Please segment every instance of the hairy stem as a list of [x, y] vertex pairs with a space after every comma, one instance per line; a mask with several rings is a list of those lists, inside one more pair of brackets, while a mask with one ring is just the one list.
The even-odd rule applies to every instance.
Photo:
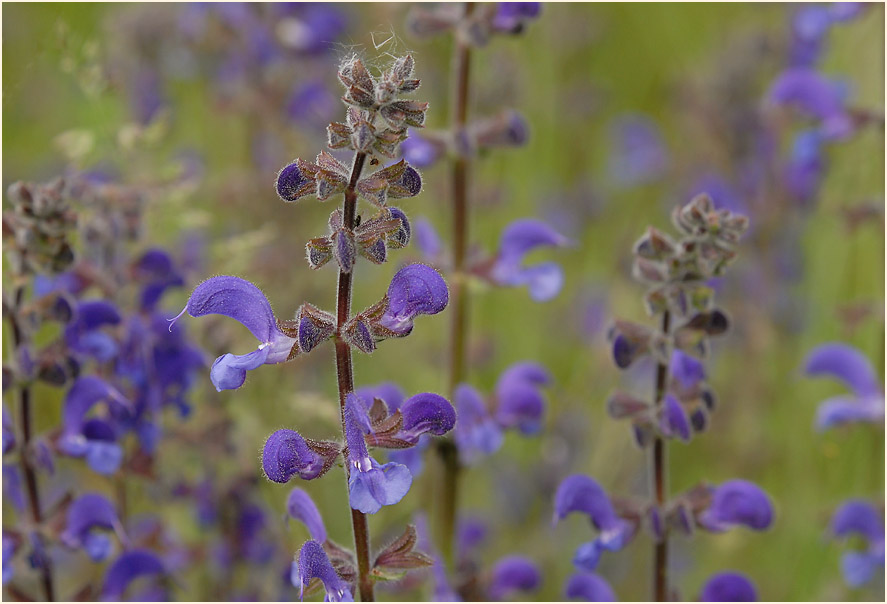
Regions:
[[[370, 574], [369, 532], [366, 514], [352, 508], [351, 512], [355, 546], [358, 565], [358, 587], [361, 601], [374, 601], [373, 584]], [[353, 370], [350, 345], [339, 336], [335, 342], [337, 377], [343, 438], [345, 434], [345, 404], [347, 394], [354, 391]], [[366, 153], [359, 152], [355, 155], [348, 187], [344, 194], [343, 217], [344, 227], [350, 231], [355, 225], [357, 198], [356, 186], [366, 161]], [[340, 271], [338, 278], [337, 301], [337, 316], [338, 334], [342, 333], [344, 326], [350, 318], [353, 276], [354, 266], [351, 272], [347, 273]], [[345, 461], [346, 479], [350, 477], [350, 468], [348, 462], [347, 444], [343, 454]]]
[[[20, 463], [26, 486], [29, 510], [35, 527], [41, 525], [43, 518], [36, 472], [31, 462], [29, 450], [33, 432], [31, 393], [29, 385], [23, 384], [18, 386], [19, 410], [19, 417], [22, 440], [20, 451]], [[25, 344], [24, 333], [19, 323], [18, 314], [24, 295], [24, 287], [17, 287], [15, 294], [14, 308], [10, 311], [10, 322], [13, 335], [14, 350], [19, 351]], [[55, 593], [52, 573], [51, 562], [47, 554], [41, 562], [40, 568], [42, 585], [47, 601], [55, 601]]]
[[[654, 442], [652, 452], [652, 461], [653, 491], [656, 507], [661, 510], [666, 502], [668, 494], [667, 475], [667, 455], [665, 439], [657, 437]], [[653, 581], [654, 589], [653, 599], [660, 602], [668, 601], [668, 531], [664, 530], [661, 538], [654, 543], [654, 574]], [[655, 405], [661, 406], [665, 394], [667, 379], [667, 366], [662, 363], [658, 363], [656, 372], [655, 395]], [[668, 335], [670, 327], [670, 311], [664, 311], [662, 318], [662, 332]]]
[[[466, 360], [466, 343], [468, 332], [468, 306], [467, 277], [465, 273], [465, 263], [468, 235], [468, 208], [467, 199], [468, 177], [468, 161], [463, 155], [453, 158], [451, 173], [453, 254], [450, 297], [452, 312], [451, 343], [449, 353], [449, 391], [452, 398], [457, 385], [464, 380]], [[453, 569], [453, 545], [458, 501], [460, 466], [456, 448], [451, 437], [439, 440], [437, 450], [443, 469], [443, 489], [438, 526], [440, 549], [446, 565]], [[466, 41], [455, 36], [452, 64], [454, 83], [453, 90], [451, 131], [456, 135], [464, 128], [467, 116], [470, 74], [471, 48]], [[465, 7], [464, 18], [470, 17], [475, 5], [469, 2]]]

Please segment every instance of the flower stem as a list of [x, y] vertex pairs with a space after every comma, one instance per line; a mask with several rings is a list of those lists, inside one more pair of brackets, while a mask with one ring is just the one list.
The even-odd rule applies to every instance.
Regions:
[[[358, 565], [358, 587], [361, 601], [374, 601], [373, 582], [370, 575], [369, 546], [369, 532], [366, 514], [352, 508], [351, 512], [355, 546]], [[342, 337], [337, 337], [335, 344], [338, 389], [343, 436], [345, 435], [345, 404], [347, 394], [354, 391], [353, 370], [350, 346]], [[357, 198], [356, 186], [366, 161], [366, 153], [359, 152], [355, 155], [348, 186], [344, 193], [343, 222], [345, 229], [352, 230], [355, 225]], [[352, 292], [353, 266], [352, 271], [347, 273], [340, 271], [338, 277], [337, 302], [337, 323], [340, 334], [350, 317]], [[350, 478], [350, 468], [347, 462], [348, 454], [347, 445], [342, 455], [346, 461], [345, 465], [346, 479]]]
[[[668, 489], [667, 480], [667, 460], [666, 441], [661, 437], [657, 437], [654, 442], [652, 451], [653, 479], [653, 488], [655, 503], [660, 511], [666, 502]], [[668, 601], [668, 532], [666, 528], [663, 532], [661, 539], [654, 541], [654, 575], [653, 579], [654, 591], [653, 599], [660, 602]], [[661, 362], [657, 365], [655, 389], [655, 405], [661, 406], [665, 394], [667, 378], [667, 366]], [[670, 311], [664, 311], [662, 318], [662, 333], [668, 335], [670, 327]]]
[[[449, 367], [449, 391], [452, 398], [458, 384], [464, 380], [466, 360], [466, 343], [468, 331], [468, 296], [465, 263], [468, 235], [468, 206], [467, 202], [468, 162], [462, 154], [453, 159], [451, 174], [452, 204], [452, 227], [453, 255], [450, 298], [453, 307]], [[460, 467], [457, 449], [451, 438], [439, 439], [437, 449], [443, 468], [443, 493], [438, 524], [440, 549], [447, 567], [453, 569], [453, 546], [458, 499]], [[454, 40], [454, 46], [452, 63], [454, 80], [451, 129], [454, 136], [458, 136], [466, 124], [469, 93], [471, 46], [457, 34]], [[474, 2], [465, 4], [464, 18], [468, 18], [474, 10]]]
[[[19, 457], [23, 475], [25, 480], [29, 507], [35, 529], [42, 523], [43, 519], [36, 472], [31, 462], [29, 450], [33, 432], [31, 397], [31, 389], [26, 383], [18, 387], [20, 417], [19, 417], [22, 439]], [[12, 328], [14, 349], [18, 352], [25, 344], [23, 331], [19, 325], [18, 314], [24, 295], [24, 287], [16, 288], [14, 306], [10, 313], [10, 323]], [[51, 561], [47, 552], [41, 561], [40, 568], [42, 585], [47, 601], [55, 601], [55, 594], [52, 574]], [[42, 539], [38, 530], [34, 530], [38, 539]]]

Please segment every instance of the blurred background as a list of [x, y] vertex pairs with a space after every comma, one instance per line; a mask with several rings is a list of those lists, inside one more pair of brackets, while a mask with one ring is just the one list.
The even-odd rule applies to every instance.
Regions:
[[[766, 488], [777, 508], [773, 529], [761, 534], [740, 530], [673, 541], [674, 581], [684, 599], [694, 599], [709, 574], [730, 568], [748, 574], [768, 600], [866, 600], [884, 597], [879, 587], [848, 588], [838, 563], [845, 548], [826, 534], [831, 512], [849, 496], [884, 502], [884, 427], [859, 425], [817, 433], [813, 424], [818, 402], [843, 390], [839, 384], [803, 376], [803, 358], [815, 345], [838, 340], [858, 347], [884, 375], [884, 6], [872, 5], [824, 35], [817, 70], [844, 85], [846, 105], [861, 116], [854, 135], [820, 148], [812, 185], [802, 190], [785, 185], [783, 167], [798, 157], [796, 138], [807, 119], [766, 102], [771, 84], [787, 67], [798, 4], [546, 4], [520, 35], [497, 37], [474, 55], [470, 116], [491, 115], [504, 105], [520, 111], [529, 126], [528, 144], [477, 157], [470, 187], [472, 245], [493, 253], [502, 228], [519, 217], [543, 218], [571, 239], [570, 247], [537, 254], [564, 267], [566, 284], [555, 301], [539, 304], [522, 289], [472, 288], [469, 379], [483, 393], [491, 392], [502, 369], [519, 360], [538, 361], [554, 375], [543, 431], [532, 439], [509, 433], [502, 450], [466, 471], [462, 509], [490, 526], [480, 559], [487, 564], [510, 552], [528, 556], [540, 564], [544, 583], [532, 599], [561, 600], [574, 549], [592, 536], [585, 519], [571, 518], [552, 529], [552, 493], [565, 476], [578, 471], [592, 476], [611, 493], [641, 496], [646, 492], [645, 453], [635, 446], [628, 425], [607, 418], [604, 402], [617, 386], [648, 396], [653, 381], [650, 365], [621, 372], [612, 364], [605, 332], [614, 317], [646, 322], [641, 286], [630, 279], [633, 244], [649, 225], [670, 231], [670, 210], [704, 190], [719, 204], [750, 215], [751, 227], [736, 263], [719, 285], [719, 305], [731, 314], [734, 330], [714, 343], [709, 377], [720, 404], [708, 430], [690, 443], [670, 446], [671, 492], [741, 476]], [[451, 37], [413, 38], [404, 27], [410, 4], [258, 5], [8, 4], [3, 6], [3, 186], [79, 172], [150, 191], [134, 253], [157, 245], [192, 260], [183, 286], [163, 298], [170, 317], [181, 309], [191, 288], [208, 276], [233, 273], [260, 285], [280, 317], [289, 318], [304, 300], [326, 309], [334, 307], [334, 271], [310, 271], [304, 260], [304, 241], [325, 234], [328, 208], [310, 199], [284, 205], [274, 192], [276, 172], [295, 157], [311, 158], [325, 146], [325, 123], [343, 118], [335, 66], [353, 52], [380, 66], [389, 54], [413, 53], [430, 128], [446, 128], [449, 120]], [[253, 370], [241, 390], [215, 393], [205, 370], [189, 395], [191, 415], [166, 414], [155, 467], [157, 479], [128, 488], [129, 515], [156, 514], [173, 528], [177, 547], [191, 556], [176, 576], [176, 599], [298, 598], [296, 590], [280, 592], [292, 555], [308, 535], [299, 523], [284, 524], [286, 487], [262, 479], [259, 454], [267, 434], [284, 426], [318, 438], [334, 438], [339, 428], [332, 346], [290, 363]], [[260, 519], [251, 530], [273, 544], [268, 562], [223, 573], [199, 552], [213, 533], [197, 520], [191, 500], [171, 496], [177, 484], [242, 484]], [[414, 335], [355, 358], [358, 386], [394, 380], [408, 393], [446, 390], [447, 313], [423, 320]], [[604, 556], [599, 570], [623, 600], [647, 599], [651, 546], [644, 535], [621, 553]], [[211, 358], [252, 350], [254, 339], [232, 320], [183, 318], [182, 322]], [[424, 192], [402, 206], [412, 219], [425, 216], [448, 240], [449, 208], [446, 162], [423, 169]], [[344, 485], [336, 469], [326, 479], [301, 484], [318, 502], [334, 541], [351, 542]], [[369, 519], [376, 547], [396, 536], [434, 489], [427, 468], [403, 502]], [[362, 265], [355, 282], [355, 307], [375, 302], [401, 262], [421, 259], [413, 245], [382, 266]], [[57, 463], [58, 482], [113, 493], [113, 480], [91, 474], [70, 460]], [[35, 390], [37, 431], [58, 425], [61, 394], [54, 388]], [[386, 587], [381, 599], [412, 599], [423, 592]], [[81, 561], [83, 576], [100, 576], [102, 567]]]

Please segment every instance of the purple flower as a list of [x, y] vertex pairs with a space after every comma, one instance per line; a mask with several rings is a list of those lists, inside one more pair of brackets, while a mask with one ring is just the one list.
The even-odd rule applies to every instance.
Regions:
[[166, 574], [166, 570], [162, 561], [152, 552], [145, 550], [132, 550], [122, 554], [108, 569], [105, 578], [101, 597], [103, 601], [119, 601], [123, 599], [126, 590], [130, 583], [138, 578], [148, 576], [162, 576]]
[[486, 540], [488, 531], [486, 522], [478, 518], [462, 517], [458, 522], [456, 540], [457, 545], [458, 559], [463, 560], [468, 560], [472, 555], [473, 551], [481, 545]]
[[491, 269], [491, 279], [502, 286], [527, 286], [532, 299], [538, 302], [548, 301], [555, 297], [562, 288], [564, 277], [561, 267], [553, 262], [545, 262], [527, 267], [523, 265], [524, 256], [536, 248], [546, 246], [561, 247], [567, 245], [567, 239], [543, 222], [533, 219], [521, 219], [514, 222], [503, 231], [500, 241], [499, 250]]
[[81, 548], [96, 562], [102, 561], [111, 553], [112, 542], [107, 532], [115, 530], [119, 523], [113, 504], [105, 497], [98, 494], [91, 493], [82, 495], [75, 500], [68, 509], [66, 527], [60, 539], [70, 547]]
[[91, 300], [78, 303], [73, 320], [66, 326], [64, 335], [66, 343], [72, 351], [92, 357], [101, 362], [106, 362], [114, 358], [117, 353], [117, 345], [114, 338], [100, 329], [105, 326], [120, 324], [121, 317], [117, 309], [112, 303], [101, 300]]
[[4, 455], [11, 451], [15, 446], [16, 441], [15, 430], [11, 417], [7, 411], [5, 406], [3, 406], [2, 411], [2, 454]]
[[355, 389], [354, 395], [368, 405], [371, 406], [375, 398], [381, 399], [386, 405], [390, 412], [400, 409], [405, 397], [402, 391], [398, 385], [392, 382], [386, 382], [373, 386], [366, 386]]
[[689, 420], [685, 410], [679, 401], [669, 393], [665, 398], [661, 411], [660, 424], [661, 431], [667, 436], [674, 438], [676, 437], [685, 442], [689, 442], [691, 434], [691, 430]]
[[790, 156], [783, 170], [784, 185], [789, 194], [801, 203], [808, 203], [815, 198], [818, 192], [825, 167], [825, 160], [822, 153], [823, 136], [820, 132], [813, 130], [805, 130], [796, 135]]
[[771, 501], [765, 491], [749, 481], [735, 479], [723, 483], [713, 490], [712, 499], [709, 508], [700, 514], [699, 521], [702, 526], [710, 531], [721, 532], [729, 529], [737, 525], [742, 525], [754, 530], [765, 530], [771, 526], [773, 514], [773, 509]]
[[443, 146], [437, 142], [423, 137], [417, 133], [415, 129], [410, 129], [408, 138], [401, 143], [401, 150], [403, 157], [411, 165], [420, 168], [431, 166], [438, 160], [445, 150]]
[[298, 560], [293, 562], [291, 579], [294, 586], [299, 586], [301, 599], [303, 597], [304, 589], [312, 579], [317, 578], [323, 583], [326, 594], [325, 601], [334, 602], [352, 602], [353, 598], [348, 583], [337, 574], [321, 544], [313, 540], [309, 540], [304, 543], [299, 552]]
[[383, 326], [400, 335], [407, 335], [412, 331], [414, 318], [421, 314], [432, 315], [443, 311], [448, 303], [448, 289], [445, 281], [435, 269], [424, 264], [411, 264], [401, 269], [394, 275], [387, 291], [388, 307], [380, 321]]
[[711, 576], [702, 589], [699, 600], [705, 602], [752, 602], [757, 601], [757, 595], [755, 587], [747, 577], [739, 573], [731, 572], [722, 572]]
[[146, 310], [153, 310], [168, 287], [176, 287], [184, 285], [183, 277], [176, 271], [172, 258], [163, 249], [155, 248], [145, 252], [134, 264], [134, 275], [138, 281], [144, 284], [141, 297], [141, 309]]
[[2, 539], [2, 584], [5, 585], [13, 578], [14, 574], [13, 558], [16, 550], [16, 541], [5, 532], [3, 532]]
[[549, 384], [551, 379], [547, 371], [538, 364], [530, 362], [521, 362], [513, 365], [504, 371], [498, 380], [495, 393], [498, 403], [496, 419], [503, 428], [518, 427], [523, 434], [536, 434], [540, 429], [545, 407], [545, 400], [539, 388]]
[[86, 376], [77, 379], [66, 395], [62, 413], [62, 431], [58, 441], [58, 448], [64, 454], [75, 457], [85, 457], [89, 466], [95, 471], [102, 474], [114, 474], [122, 461], [122, 450], [116, 442], [117, 436], [115, 428], [109, 423], [100, 419], [86, 419], [86, 415], [97, 403], [105, 401], [110, 409], [120, 414], [126, 414], [128, 404], [119, 392], [102, 380], [94, 376]]
[[329, 50], [344, 30], [347, 23], [345, 13], [337, 6], [318, 3], [286, 3], [291, 6], [275, 5], [278, 10], [286, 13], [284, 18], [280, 19], [277, 33], [280, 40], [284, 46], [300, 52], [312, 54], [321, 53]]
[[454, 397], [457, 413], [457, 422], [454, 437], [462, 463], [469, 465], [483, 455], [489, 455], [497, 451], [503, 445], [504, 437], [501, 427], [490, 415], [481, 396], [474, 388], [467, 384], [459, 384], [455, 390]]
[[353, 394], [346, 399], [345, 416], [345, 433], [348, 450], [348, 462], [351, 466], [349, 480], [349, 496], [351, 507], [367, 514], [374, 514], [380, 510], [382, 506], [396, 504], [407, 494], [412, 482], [412, 477], [407, 467], [399, 463], [391, 462], [381, 465], [369, 455], [364, 437], [370, 430], [369, 421], [366, 417], [366, 405]]
[[260, 289], [248, 281], [232, 276], [211, 277], [196, 287], [189, 298], [186, 307], [172, 322], [186, 312], [194, 318], [210, 314], [220, 314], [235, 319], [249, 329], [260, 343], [256, 351], [243, 355], [226, 354], [217, 358], [211, 367], [210, 377], [217, 390], [236, 389], [242, 386], [246, 378], [246, 372], [265, 364], [275, 364], [287, 361], [297, 340], [280, 332], [269, 302]]
[[333, 117], [333, 112], [338, 106], [338, 100], [321, 82], [313, 81], [299, 83], [295, 86], [287, 103], [286, 111], [289, 118], [297, 122], [306, 122], [310, 124], [318, 124], [330, 121]]
[[853, 391], [853, 395], [836, 396], [822, 402], [817, 413], [816, 425], [819, 430], [824, 430], [835, 426], [858, 422], [883, 423], [885, 403], [882, 385], [870, 361], [857, 349], [845, 344], [837, 343], [828, 343], [815, 348], [808, 356], [805, 362], [805, 372], [811, 376], [830, 376], [838, 379]]
[[620, 186], [631, 186], [654, 181], [662, 175], [667, 165], [667, 153], [659, 131], [655, 123], [647, 117], [638, 115], [631, 115], [618, 118], [611, 127], [611, 147], [614, 149], [610, 158], [610, 172]]
[[565, 590], [565, 598], [573, 600], [579, 600], [589, 602], [615, 602], [616, 598], [615, 594], [608, 582], [596, 573], [578, 573], [571, 576], [568, 581]]
[[290, 492], [287, 501], [287, 509], [289, 516], [302, 522], [308, 530], [311, 537], [321, 543], [326, 541], [327, 537], [326, 530], [320, 512], [308, 493], [297, 487]]
[[561, 483], [556, 492], [554, 502], [554, 524], [572, 512], [581, 512], [588, 515], [593, 525], [599, 532], [597, 538], [580, 546], [577, 550], [573, 560], [576, 567], [589, 572], [594, 571], [603, 551], [617, 551], [623, 548], [633, 536], [634, 532], [632, 526], [617, 515], [607, 495], [597, 482], [585, 475], [577, 474], [568, 477]]
[[885, 537], [883, 515], [871, 504], [862, 500], [850, 500], [841, 505], [835, 512], [832, 518], [830, 530], [835, 537], [846, 538], [855, 535], [861, 537], [867, 544], [866, 549], [861, 551], [850, 551], [843, 554], [841, 563], [842, 573], [848, 585], [854, 588], [860, 587], [871, 580], [878, 568], [883, 569], [885, 562]]
[[691, 389], [706, 378], [705, 367], [701, 361], [679, 349], [675, 349], [672, 354], [669, 366], [669, 371], [672, 377], [676, 379], [683, 389]]
[[853, 124], [845, 109], [844, 91], [841, 86], [828, 80], [815, 70], [806, 68], [796, 68], [785, 71], [772, 85], [768, 95], [771, 101], [778, 105], [790, 105], [796, 107], [809, 116], [820, 121], [820, 129], [824, 137], [831, 139], [843, 139], [853, 131]]
[[415, 242], [423, 256], [430, 261], [434, 261], [440, 257], [443, 251], [443, 245], [436, 231], [431, 222], [424, 218], [420, 218], [414, 221]]
[[535, 563], [525, 557], [513, 555], [504, 557], [495, 564], [491, 571], [491, 579], [488, 594], [491, 600], [501, 600], [513, 591], [531, 591], [537, 589], [541, 581], [541, 575]]
[[265, 443], [263, 450], [262, 461], [263, 470], [268, 478], [274, 482], [285, 483], [296, 474], [304, 480], [310, 480], [318, 477], [327, 469], [329, 461], [312, 449], [297, 431], [282, 429], [271, 434]]
[[528, 20], [534, 19], [538, 17], [541, 11], [541, 2], [499, 2], [497, 5], [497, 11], [493, 19], [492, 24], [496, 30], [507, 33], [519, 33], [524, 23]]

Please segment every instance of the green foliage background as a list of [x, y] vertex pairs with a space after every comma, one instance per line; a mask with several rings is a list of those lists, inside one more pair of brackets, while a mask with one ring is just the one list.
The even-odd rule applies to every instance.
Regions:
[[[553, 303], [535, 304], [523, 290], [473, 289], [471, 381], [488, 393], [502, 369], [521, 359], [537, 360], [555, 376], [546, 428], [538, 439], [509, 435], [501, 452], [466, 473], [463, 506], [493, 524], [493, 537], [483, 553], [486, 563], [512, 551], [533, 557], [544, 569], [540, 600], [560, 599], [574, 548], [591, 537], [591, 528], [578, 516], [551, 528], [551, 498], [558, 479], [572, 472], [587, 472], [614, 493], [644, 493], [644, 453], [633, 446], [627, 426], [606, 418], [604, 400], [624, 379], [610, 361], [604, 332], [586, 338], [580, 329], [580, 294], [590, 288], [606, 297], [607, 315], [645, 321], [640, 286], [628, 279], [631, 245], [648, 224], [668, 229], [670, 207], [684, 200], [681, 181], [705, 160], [718, 133], [707, 130], [686, 102], [686, 90], [705, 90], [731, 62], [753, 61], [750, 47], [766, 47], [749, 95], [760, 99], [780, 67], [791, 7], [771, 4], [549, 4], [523, 37], [498, 39], [475, 55], [473, 115], [505, 101], [525, 114], [531, 128], [531, 143], [523, 149], [491, 153], [473, 166], [471, 240], [492, 251], [502, 228], [517, 217], [544, 214], [555, 204], [579, 216], [572, 248], [543, 254], [564, 264], [567, 287]], [[731, 285], [720, 300], [738, 328], [714, 347], [711, 380], [721, 404], [708, 431], [689, 445], [671, 445], [671, 492], [739, 476], [762, 484], [776, 501], [776, 523], [768, 533], [735, 532], [675, 540], [673, 563], [675, 582], [684, 598], [693, 599], [709, 573], [730, 568], [750, 575], [768, 600], [864, 600], [884, 594], [846, 588], [839, 574], [841, 546], [828, 540], [824, 529], [836, 504], [851, 496], [884, 501], [884, 430], [857, 426], [818, 435], [811, 427], [818, 402], [842, 389], [827, 380], [807, 380], [799, 369], [806, 352], [823, 341], [842, 340], [860, 347], [880, 370], [884, 364], [884, 232], [881, 216], [850, 232], [841, 211], [866, 201], [884, 207], [884, 132], [876, 126], [828, 150], [829, 167], [820, 198], [808, 218], [785, 211], [782, 226], [802, 228], [803, 279], [794, 284], [772, 283], [773, 294], [762, 301]], [[187, 146], [205, 156], [207, 177], [190, 196], [161, 200], [148, 210], [150, 244], [175, 245], [184, 229], [205, 229], [210, 257], [205, 275], [238, 274], [259, 283], [282, 317], [307, 300], [326, 308], [334, 306], [333, 271], [310, 272], [303, 261], [302, 242], [323, 232], [329, 208], [313, 202], [282, 205], [273, 191], [274, 173], [256, 173], [249, 162], [250, 119], [214, 107], [204, 81], [173, 83], [173, 110], [165, 131], [127, 151], [118, 144], [121, 127], [129, 120], [126, 100], [113, 85], [101, 86], [99, 64], [113, 51], [110, 18], [130, 7], [101, 4], [6, 4], [3, 8], [3, 182], [49, 179], [66, 165], [58, 137], [63, 131], [93, 139], [91, 147], [74, 160], [84, 167], [109, 158], [135, 183], [169, 173], [176, 150]], [[257, 454], [270, 431], [287, 426], [318, 437], [336, 435], [337, 417], [332, 349], [328, 346], [297, 362], [254, 371], [241, 391], [216, 394], [206, 378], [193, 395], [197, 427], [224, 413], [232, 416], [238, 449], [217, 462], [219, 472], [260, 472]], [[413, 51], [432, 128], [447, 125], [449, 40], [420, 41], [402, 34], [407, 4], [348, 5], [348, 40], [371, 58], [385, 51]], [[394, 379], [407, 391], [444, 390], [448, 314], [423, 320], [409, 339], [384, 343], [374, 355], [356, 359], [358, 385]], [[884, 12], [873, 4], [861, 19], [833, 29], [822, 70], [850, 81], [856, 105], [884, 113]], [[618, 190], [607, 170], [609, 120], [625, 112], [645, 112], [660, 125], [671, 155], [669, 176], [654, 184]], [[623, 600], [647, 598], [652, 546], [643, 534], [624, 552], [605, 556], [600, 570]], [[335, 541], [350, 542], [344, 484], [336, 471], [305, 487], [316, 497]], [[425, 191], [403, 205], [411, 216], [428, 216], [444, 235], [448, 227], [446, 169], [441, 164], [424, 172]], [[377, 546], [393, 536], [421, 502], [435, 500], [431, 467], [401, 504], [370, 519]], [[248, 350], [253, 340], [229, 320], [189, 323], [207, 345], [209, 355]], [[202, 538], [186, 508], [145, 487], [132, 495], [133, 507], [170, 517], [188, 541]], [[369, 304], [379, 296], [399, 263], [417, 252], [408, 250], [383, 267], [360, 265], [356, 279], [355, 305]], [[201, 475], [201, 448], [176, 445], [163, 449], [161, 466], [171, 474]], [[312, 157], [321, 147], [317, 135], [290, 128], [282, 132], [290, 157]], [[789, 311], [804, 327], [793, 331], [773, 320], [772, 303], [794, 292]], [[47, 390], [40, 399], [38, 427], [50, 427], [58, 416], [58, 395]], [[180, 598], [200, 599], [209, 575], [185, 573]], [[262, 482], [260, 490], [272, 510], [282, 512], [288, 487]], [[861, 303], [872, 311], [854, 327], [840, 321], [839, 307]], [[308, 534], [270, 517], [293, 553]], [[745, 249], [733, 274], [762, 256]], [[170, 310], [182, 307], [188, 291], [178, 291], [168, 301]], [[377, 51], [370, 40], [385, 40], [393, 29], [399, 38]]]

